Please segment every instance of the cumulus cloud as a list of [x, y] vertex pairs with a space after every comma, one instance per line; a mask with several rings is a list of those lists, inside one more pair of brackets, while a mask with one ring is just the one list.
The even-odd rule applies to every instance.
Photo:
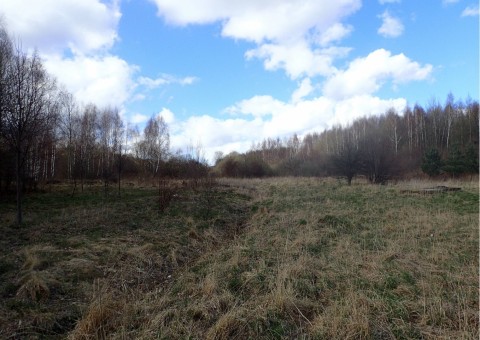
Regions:
[[3, 0], [0, 10], [4, 15], [8, 30], [15, 36], [19, 37], [25, 49], [37, 48], [48, 72], [55, 76], [66, 88], [76, 96], [78, 100], [85, 103], [92, 102], [100, 106], [111, 105], [122, 107], [134, 92], [135, 84], [134, 77], [139, 70], [137, 66], [128, 64], [125, 60], [108, 52], [119, 38], [117, 31], [121, 14], [118, 0], [105, 1], [97, 0], [64, 0], [60, 1], [52, 0], [33, 1], [25, 0]]
[[76, 54], [83, 54], [110, 48], [118, 38], [117, 28], [121, 15], [119, 8], [118, 1], [104, 2], [97, 0], [64, 0], [60, 1], [54, 0], [31, 1], [27, 0], [3, 0], [0, 11], [4, 13], [8, 29], [21, 37], [23, 46], [36, 47], [44, 54], [61, 54], [67, 49]]
[[381, 35], [388, 38], [394, 38], [399, 36], [402, 35], [403, 31], [404, 31], [404, 27], [400, 19], [394, 17], [387, 11], [384, 12], [384, 13], [379, 16], [382, 20], [382, 24], [380, 28], [379, 28], [377, 32]]
[[169, 124], [169, 125], [174, 123], [175, 121], [175, 117], [172, 111], [167, 108], [162, 108], [162, 109], [158, 114], [158, 116], [162, 117], [164, 119], [165, 123]]
[[447, 5], [453, 4], [459, 2], [459, 0], [442, 0], [442, 4], [446, 6]]
[[[199, 141], [204, 148], [206, 158], [212, 161], [215, 151], [220, 151], [227, 153], [234, 151], [242, 152], [246, 151], [252, 146], [252, 142], [259, 142], [265, 138], [290, 137], [294, 132], [301, 136], [307, 133], [320, 131], [338, 124], [347, 124], [360, 117], [385, 113], [388, 109], [393, 108], [398, 112], [402, 112], [407, 104], [405, 99], [401, 98], [384, 100], [367, 94], [355, 96], [346, 99], [336, 100], [322, 96], [296, 102], [284, 102], [269, 96], [256, 96], [239, 102], [224, 111], [233, 111], [243, 116], [236, 118], [221, 119], [207, 115], [190, 117], [186, 121], [176, 122], [171, 125], [171, 135], [172, 149], [187, 149], [192, 140]], [[261, 112], [254, 110], [259, 103], [261, 103]]]
[[136, 66], [129, 65], [126, 61], [116, 56], [107, 55], [105, 56], [78, 56], [71, 58], [65, 58], [58, 56], [52, 56], [44, 60], [45, 68], [52, 74], [74, 94], [79, 101], [86, 103], [92, 102], [100, 106], [120, 106], [130, 98], [135, 88], [134, 76], [138, 69]]
[[314, 87], [312, 86], [310, 78], [306, 78], [304, 79], [303, 79], [298, 88], [293, 92], [292, 97], [292, 102], [296, 103], [297, 102], [301, 101], [304, 97], [308, 96], [314, 89]]
[[478, 5], [473, 5], [465, 8], [462, 12], [461, 16], [463, 17], [467, 17], [472, 16], [470, 17], [479, 16], [480, 14], [480, 10]]
[[[163, 74], [156, 78], [142, 76], [138, 77], [139, 67], [128, 63], [123, 59], [109, 52], [119, 39], [118, 26], [122, 15], [119, 0], [64, 0], [60, 1], [52, 0], [33, 1], [25, 0], [4, 0], [0, 9], [0, 15], [3, 14], [7, 28], [14, 36], [18, 36], [26, 49], [37, 48], [48, 72], [55, 76], [80, 101], [84, 103], [92, 102], [100, 106], [111, 105], [122, 107], [129, 101], [142, 101], [147, 97], [146, 92], [160, 86], [170, 84], [190, 85], [199, 79], [190, 76], [182, 78], [167, 74]], [[140, 116], [134, 116], [133, 120], [138, 120]]]
[[168, 23], [180, 25], [212, 23], [218, 21], [222, 21], [222, 35], [237, 39], [245, 39], [259, 43], [266, 40], [287, 40], [293, 37], [301, 37], [313, 28], [322, 31], [334, 24], [342, 18], [351, 14], [361, 7], [361, 1], [357, 0], [332, 1], [324, 0], [305, 0], [300, 4], [294, 0], [285, 0], [281, 1], [273, 0], [260, 1], [254, 0], [247, 0], [234, 2], [227, 0], [198, 0], [194, 2], [187, 0], [151, 0], [158, 7], [158, 15], [163, 17]]
[[407, 102], [404, 98], [384, 99], [380, 99], [379, 97], [368, 95], [357, 95], [337, 102], [335, 109], [335, 113], [331, 120], [328, 121], [328, 125], [331, 126], [338, 124], [346, 125], [352, 122], [356, 119], [365, 116], [370, 116], [379, 115], [384, 113], [391, 108], [400, 113], [406, 108]]
[[[192, 140], [197, 142], [207, 149], [207, 157], [213, 156], [213, 152], [217, 150], [230, 152], [235, 150], [226, 150], [225, 145], [249, 145], [254, 140], [253, 136], [261, 134], [262, 123], [260, 119], [250, 120], [242, 118], [226, 119], [221, 119], [206, 115], [201, 116], [190, 116], [187, 120], [175, 123], [171, 125], [171, 145], [173, 149], [186, 149], [192, 144]], [[242, 148], [235, 151], [241, 151], [246, 149]], [[208, 150], [213, 151], [208, 155]]]
[[386, 50], [380, 49], [355, 60], [342, 70], [333, 69], [333, 73], [326, 77], [321, 95], [312, 98], [315, 88], [310, 77], [306, 77], [298, 82], [298, 86], [293, 92], [289, 101], [283, 101], [268, 95], [257, 95], [247, 99], [241, 100], [225, 109], [224, 113], [237, 116], [233, 118], [215, 118], [208, 115], [191, 117], [182, 122], [175, 121], [173, 125], [172, 146], [185, 149], [193, 139], [201, 142], [205, 149], [207, 159], [212, 160], [215, 151], [229, 152], [233, 150], [243, 152], [249, 149], [253, 142], [258, 142], [266, 138], [288, 137], [295, 133], [301, 136], [307, 133], [320, 131], [338, 124], [347, 124], [360, 117], [381, 114], [392, 108], [401, 113], [408, 103], [404, 98], [382, 99], [374, 94], [389, 81], [394, 87], [408, 82], [429, 79], [433, 68], [430, 64], [422, 65], [401, 54], [394, 55]]
[[342, 99], [357, 95], [372, 94], [379, 90], [384, 83], [389, 80], [395, 85], [402, 84], [411, 81], [426, 80], [431, 74], [433, 69], [432, 65], [427, 64], [423, 66], [416, 62], [411, 60], [403, 54], [392, 55], [389, 51], [382, 49], [378, 49], [365, 57], [356, 59], [350, 63], [347, 69], [338, 72], [326, 81], [323, 88], [325, 95], [332, 98]]
[[317, 45], [324, 47], [331, 43], [336, 42], [348, 35], [354, 28], [341, 24], [342, 20], [358, 10], [361, 6], [361, 0], [330, 1], [326, 0], [305, 0], [300, 4], [295, 0], [268, 0], [264, 1], [250, 0], [232, 2], [228, 0], [199, 0], [194, 2], [187, 0], [149, 0], [156, 4], [159, 16], [163, 17], [167, 23], [174, 25], [203, 24], [220, 22], [222, 26], [221, 34], [226, 37], [254, 42], [258, 45], [246, 53], [247, 58], [258, 58], [264, 61], [264, 67], [268, 70], [284, 69], [291, 78], [295, 79], [302, 76], [327, 75], [332, 73], [332, 60], [336, 56], [326, 53], [323, 49], [319, 49]]
[[345, 25], [341, 23], [335, 23], [319, 35], [318, 41], [321, 46], [325, 46], [330, 44], [333, 42], [338, 41], [344, 38], [349, 35], [353, 30], [353, 26], [349, 25]]
[[264, 44], [257, 48], [246, 52], [247, 59], [257, 58], [264, 59], [264, 66], [266, 70], [274, 71], [280, 69], [284, 69], [291, 79], [296, 79], [304, 75], [311, 77], [314, 76], [328, 76], [337, 71], [333, 64], [336, 57], [344, 57], [350, 50], [350, 48], [339, 47], [335, 47], [316, 49], [312, 49], [304, 39], [291, 44]]
[[271, 96], [267, 95], [257, 95], [247, 100], [243, 100], [225, 109], [224, 111], [231, 114], [245, 114], [252, 115], [256, 117], [261, 117], [267, 115], [271, 115], [273, 111], [277, 111], [284, 104], [280, 101], [275, 99]]
[[[338, 69], [334, 61], [348, 55], [350, 48], [339, 46], [339, 42], [353, 32], [354, 28], [342, 21], [360, 9], [362, 0], [304, 0], [300, 3], [296, 0], [247, 0], [241, 1], [219, 0], [149, 0], [156, 4], [160, 16], [173, 25], [220, 23], [222, 37], [245, 40], [255, 44], [244, 54], [247, 59], [260, 59], [267, 70], [284, 70], [290, 78], [297, 80], [297, 87], [287, 102], [267, 95], [247, 98], [225, 108], [226, 118], [216, 118], [209, 115], [193, 116], [181, 121], [169, 108], [162, 108], [159, 113], [170, 126], [172, 147], [186, 149], [194, 139], [202, 144], [208, 158], [212, 160], [214, 151], [246, 151], [256, 141], [269, 137], [281, 137], [323, 130], [339, 123], [345, 124], [360, 116], [383, 113], [391, 106], [400, 112], [406, 104], [403, 98], [384, 100], [373, 95], [387, 80], [395, 84], [428, 78], [432, 70], [430, 65], [423, 66], [401, 54], [394, 55], [384, 50], [377, 50], [365, 57], [356, 59], [344, 69]], [[138, 76], [139, 68], [112, 54], [111, 49], [118, 40], [118, 24], [121, 17], [118, 0], [70, 0], [54, 1], [3, 0], [1, 10], [5, 13], [9, 30], [21, 37], [25, 46], [39, 48], [47, 68], [83, 102], [94, 102], [99, 105], [121, 105], [131, 100], [143, 100], [147, 91], [169, 84], [189, 85], [199, 80], [194, 77], [180, 77], [162, 74], [158, 77]], [[315, 87], [311, 80], [316, 76], [326, 77], [322, 95], [314, 97]], [[148, 120], [148, 116], [137, 113], [131, 117], [131, 123], [140, 124]], [[390, 28], [386, 28], [390, 35], [399, 34]], [[383, 4], [393, 0], [380, 0]]]

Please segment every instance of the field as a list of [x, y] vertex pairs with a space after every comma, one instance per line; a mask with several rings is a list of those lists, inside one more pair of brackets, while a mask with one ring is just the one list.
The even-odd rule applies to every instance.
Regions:
[[[90, 338], [153, 339], [187, 338], [198, 339], [250, 338], [375, 339], [479, 339], [479, 195], [478, 180], [441, 183], [414, 181], [376, 187], [356, 180], [351, 187], [336, 179], [300, 178], [273, 178], [169, 183], [161, 188], [132, 186], [124, 189], [119, 197], [113, 188], [106, 196], [102, 187], [93, 185], [72, 197], [67, 186], [55, 186], [42, 193], [28, 195], [25, 200], [25, 223], [19, 227], [14, 224], [14, 204], [0, 203], [0, 338], [57, 338], [86, 339]], [[413, 190], [439, 184], [461, 187], [461, 191], [421, 195]]]

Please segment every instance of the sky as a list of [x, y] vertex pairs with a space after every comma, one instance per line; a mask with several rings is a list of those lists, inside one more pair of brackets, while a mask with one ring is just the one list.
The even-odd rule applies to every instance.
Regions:
[[359, 117], [382, 114], [393, 107], [400, 115], [408, 104], [427, 106], [436, 100], [443, 104], [450, 91], [457, 99], [479, 99], [479, 4], [472, 0], [238, 0], [1, 0], [0, 14], [10, 33], [27, 50], [37, 49], [47, 70], [83, 104], [94, 103], [99, 107], [114, 106], [119, 109], [126, 124], [141, 131], [150, 117], [161, 115], [169, 126], [172, 152], [200, 145], [209, 161], [216, 152], [246, 151], [255, 143], [267, 138], [286, 137], [322, 131], [338, 124], [347, 124]]

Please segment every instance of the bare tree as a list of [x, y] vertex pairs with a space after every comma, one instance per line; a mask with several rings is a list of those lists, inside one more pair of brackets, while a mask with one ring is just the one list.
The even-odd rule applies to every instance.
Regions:
[[75, 100], [72, 94], [66, 91], [60, 91], [60, 105], [61, 113], [59, 121], [59, 126], [61, 137], [64, 143], [64, 147], [66, 150], [66, 155], [67, 179], [71, 182], [73, 187], [72, 192], [72, 196], [75, 192], [76, 188], [76, 151], [78, 144], [79, 131], [80, 119], [79, 110]]
[[387, 123], [388, 127], [389, 137], [392, 143], [393, 148], [396, 156], [398, 155], [401, 142], [403, 138], [402, 133], [402, 127], [400, 126], [401, 122], [400, 118], [393, 108], [387, 111], [386, 116]]
[[169, 136], [168, 127], [161, 115], [156, 117], [151, 117], [147, 123], [144, 132], [143, 140], [140, 141], [137, 146], [139, 151], [139, 155], [147, 162], [150, 171], [154, 177], [158, 175], [160, 167], [161, 161], [167, 157], [169, 152], [169, 145], [170, 141]]
[[11, 180], [11, 167], [12, 167], [8, 161], [10, 151], [5, 137], [6, 133], [5, 129], [6, 125], [5, 119], [9, 104], [7, 100], [7, 93], [11, 90], [9, 86], [9, 71], [13, 58], [14, 51], [12, 42], [6, 30], [2, 25], [0, 20], [0, 153], [2, 160], [0, 167], [0, 192], [2, 192], [2, 181], [5, 180], [5, 188], [7, 188]]
[[94, 173], [94, 154], [96, 146], [97, 135], [96, 135], [98, 115], [98, 108], [93, 104], [88, 104], [85, 108], [80, 121], [80, 131], [79, 142], [80, 146], [78, 152], [78, 163], [80, 175], [82, 193], [84, 188], [84, 180], [92, 173]]
[[360, 172], [361, 168], [361, 158], [360, 151], [355, 145], [354, 141], [354, 137], [347, 130], [344, 137], [344, 141], [341, 148], [335, 153], [331, 157], [333, 169], [335, 173], [346, 178], [348, 185], [351, 185], [352, 179]]
[[448, 151], [449, 147], [449, 144], [451, 135], [452, 125], [455, 120], [456, 108], [455, 109], [454, 97], [452, 93], [450, 92], [447, 97], [447, 98], [444, 111], [446, 120], [445, 124], [446, 134], [446, 148]]
[[372, 117], [368, 119], [366, 127], [366, 134], [361, 144], [362, 172], [368, 178], [370, 182], [379, 184], [384, 183], [391, 177], [394, 169], [393, 156], [388, 141], [388, 131], [386, 130], [385, 117]]
[[116, 165], [118, 185], [118, 193], [120, 196], [121, 184], [122, 160], [123, 138], [125, 131], [123, 122], [120, 116], [117, 108], [114, 108], [112, 114], [112, 153], [115, 158], [116, 155]]
[[49, 102], [49, 96], [55, 87], [55, 83], [47, 74], [36, 52], [31, 55], [26, 54], [17, 47], [10, 59], [6, 61], [5, 75], [2, 81], [2, 95], [3, 99], [2, 120], [4, 135], [7, 141], [15, 153], [17, 202], [17, 224], [22, 223], [21, 199], [26, 157], [36, 138], [46, 130], [54, 117], [48, 106]]
[[224, 153], [221, 151], [216, 151], [214, 154], [214, 164], [217, 165], [224, 157]]
[[106, 196], [108, 189], [109, 180], [111, 176], [111, 168], [112, 157], [111, 153], [112, 139], [112, 123], [113, 119], [112, 114], [112, 110], [109, 108], [102, 110], [99, 118], [98, 131], [99, 140], [100, 144], [100, 151], [99, 168], [104, 184], [104, 192]]

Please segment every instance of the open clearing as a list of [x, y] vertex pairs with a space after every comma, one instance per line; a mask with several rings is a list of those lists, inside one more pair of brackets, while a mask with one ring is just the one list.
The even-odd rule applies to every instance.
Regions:
[[175, 196], [163, 213], [158, 210], [158, 189], [130, 187], [118, 198], [113, 190], [107, 198], [100, 187], [93, 186], [71, 198], [68, 188], [54, 188], [51, 192], [29, 195], [25, 201], [25, 223], [19, 227], [14, 226], [14, 205], [0, 203], [0, 338], [166, 338], [260, 338], [269, 339], [292, 338], [371, 338], [375, 339], [420, 338], [478, 339], [478, 291], [479, 207], [478, 181], [451, 183], [463, 190], [430, 195], [414, 194], [415, 190], [433, 186], [439, 183], [404, 182], [387, 186], [375, 186], [357, 182], [350, 186], [332, 179], [302, 178], [273, 178], [252, 180], [220, 180], [214, 185], [208, 182], [192, 185], [175, 184]]

